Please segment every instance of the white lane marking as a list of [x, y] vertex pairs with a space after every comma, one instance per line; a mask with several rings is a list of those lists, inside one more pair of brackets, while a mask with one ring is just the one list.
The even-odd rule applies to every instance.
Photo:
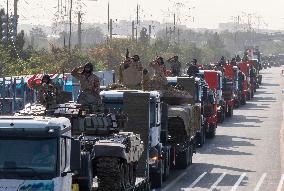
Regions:
[[260, 188], [264, 180], [267, 175], [267, 173], [264, 173], [259, 180], [254, 190], [254, 191], [258, 191]]
[[281, 191], [282, 189], [282, 188], [284, 181], [284, 174], [282, 174], [279, 184], [277, 188], [277, 191]]
[[162, 191], [166, 191], [170, 189], [168, 188], [170, 188], [175, 184], [188, 173], [186, 172], [184, 172], [181, 174], [169, 184], [164, 188], [163, 187]]
[[188, 188], [182, 188], [183, 191], [190, 191], [203, 177], [208, 173], [206, 172], [205, 172], [199, 176]]
[[246, 175], [246, 173], [243, 173], [235, 184], [231, 190], [232, 191], [236, 191], [238, 187], [241, 183], [245, 177]]
[[217, 180], [211, 187], [208, 191], [213, 191], [218, 185], [226, 175], [226, 173], [222, 173], [222, 174]]

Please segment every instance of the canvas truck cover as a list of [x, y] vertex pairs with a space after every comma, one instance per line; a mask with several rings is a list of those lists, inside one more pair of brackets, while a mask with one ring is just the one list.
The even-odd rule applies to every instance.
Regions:
[[190, 105], [184, 104], [186, 105], [173, 106], [169, 106], [168, 111], [168, 116], [169, 118], [176, 117], [178, 117], [177, 116], [182, 118], [184, 122], [185, 130], [187, 134], [188, 137], [190, 137], [194, 136], [197, 130], [194, 126], [194, 118], [193, 107]]

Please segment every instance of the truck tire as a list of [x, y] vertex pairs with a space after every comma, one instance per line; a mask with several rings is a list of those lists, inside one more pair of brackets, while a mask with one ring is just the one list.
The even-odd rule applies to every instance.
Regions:
[[203, 147], [204, 143], [205, 145], [206, 139], [206, 135], [205, 131], [204, 126], [203, 126], [200, 133], [197, 134], [197, 145], [199, 148]]
[[177, 159], [176, 157], [177, 167], [179, 169], [185, 169], [189, 166], [190, 162], [190, 148], [187, 148], [187, 149], [179, 153], [178, 154]]
[[165, 153], [164, 160], [164, 166], [163, 181], [164, 181], [168, 179], [170, 172], [170, 155], [169, 151]]
[[246, 97], [244, 96], [242, 96], [241, 100], [241, 104], [244, 105], [246, 104]]
[[226, 112], [226, 117], [232, 117], [233, 115], [233, 107], [232, 106], [228, 106], [228, 112]]
[[220, 113], [219, 114], [218, 119], [218, 123], [223, 123], [225, 120], [226, 115], [224, 110], [222, 109]]
[[129, 182], [129, 177], [127, 177], [128, 172], [127, 174], [126, 162], [119, 158], [113, 157], [102, 157], [98, 159], [97, 160], [97, 169], [98, 185], [98, 189], [101, 191], [118, 191], [125, 190], [127, 186], [127, 182]]
[[158, 165], [159, 167], [159, 171], [151, 171], [150, 178], [151, 184], [151, 188], [160, 188], [162, 187], [163, 179], [163, 169], [162, 171], [163, 166], [163, 162], [164, 161], [160, 160]]
[[206, 134], [206, 138], [210, 138], [211, 139], [215, 137], [216, 133], [216, 127], [217, 125], [210, 124], [209, 126], [209, 130]]
[[82, 177], [78, 179], [79, 191], [90, 191], [92, 190], [93, 180], [93, 176], [92, 171], [93, 173], [92, 163], [90, 155], [90, 153], [86, 152], [82, 152], [81, 155], [81, 166], [80, 177]]

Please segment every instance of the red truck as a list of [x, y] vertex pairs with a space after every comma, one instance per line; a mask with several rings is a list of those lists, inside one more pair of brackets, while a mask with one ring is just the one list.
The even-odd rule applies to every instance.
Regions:
[[226, 116], [228, 117], [232, 117], [233, 115], [233, 109], [235, 106], [235, 101], [237, 98], [235, 90], [236, 77], [234, 73], [234, 67], [232, 64], [228, 63], [223, 66], [223, 79], [224, 79], [222, 91], [223, 91], [223, 97], [225, 101], [226, 105]]
[[226, 113], [228, 112], [228, 108], [226, 103], [222, 94], [223, 94], [222, 90], [223, 84], [223, 75], [221, 71], [209, 70], [200, 70], [200, 74], [207, 83], [209, 88], [213, 94], [214, 93], [216, 96], [216, 103], [214, 104], [217, 110], [217, 119], [214, 118], [213, 120], [215, 120], [220, 123], [224, 122], [224, 121], [226, 117]]
[[[244, 79], [242, 81], [242, 90], [243, 102], [242, 101], [243, 105], [246, 101], [246, 100], [250, 100], [252, 97], [251, 85], [249, 81], [249, 66], [247, 62], [240, 62], [239, 61], [238, 66], [240, 70], [244, 76]], [[245, 96], [246, 98], [243, 97]]]

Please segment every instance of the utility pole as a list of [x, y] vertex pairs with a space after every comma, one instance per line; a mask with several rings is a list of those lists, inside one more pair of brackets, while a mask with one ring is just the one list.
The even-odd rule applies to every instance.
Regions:
[[136, 20], [136, 24], [139, 25], [139, 5], [137, 4], [136, 17], [137, 17]]
[[70, 52], [71, 49], [71, 42], [72, 36], [71, 38], [72, 32], [72, 14], [73, 0], [70, 0], [70, 4], [69, 17], [69, 47], [68, 47]]
[[174, 12], [174, 32], [176, 28], [176, 14]]
[[110, 5], [108, 1], [108, 14], [107, 12], [108, 16], [108, 22], [107, 20], [108, 26], [108, 32], [110, 32]]
[[18, 0], [14, 0], [14, 16], [16, 20], [16, 28], [17, 30], [18, 22]]
[[9, 0], [6, 1], [7, 11], [6, 15], [7, 19], [7, 22], [6, 20], [7, 24], [7, 28], [6, 26], [7, 34], [7, 41], [6, 45], [8, 48], [9, 36]]
[[135, 39], [134, 35], [135, 36], [134, 32], [135, 34], [135, 23], [136, 22], [132, 21], [132, 41], [134, 41], [134, 37]]
[[81, 16], [82, 16], [81, 12], [78, 12], [78, 49], [81, 50], [82, 46], [82, 28], [81, 25], [82, 27], [82, 23]]
[[110, 19], [110, 24], [109, 22], [110, 28], [110, 39], [112, 39], [113, 31], [113, 21], [114, 20]]
[[149, 25], [149, 30], [148, 28], [149, 34], [149, 44], [151, 40], [152, 27], [153, 26]]

